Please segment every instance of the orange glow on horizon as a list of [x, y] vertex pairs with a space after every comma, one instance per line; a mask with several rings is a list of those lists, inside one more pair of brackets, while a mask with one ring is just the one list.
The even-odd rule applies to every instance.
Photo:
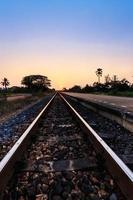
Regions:
[[125, 78], [132, 82], [133, 79], [132, 74], [132, 70], [133, 60], [129, 57], [119, 55], [116, 57], [108, 52], [104, 51], [106, 53], [101, 53], [94, 51], [92, 55], [88, 52], [87, 47], [82, 51], [83, 47], [84, 46], [80, 45], [78, 50], [74, 52], [71, 48], [71, 51], [67, 50], [54, 52], [50, 54], [46, 54], [46, 53], [42, 51], [30, 52], [29, 53], [25, 52], [19, 52], [6, 55], [0, 62], [0, 66], [5, 66], [1, 68], [0, 80], [4, 77], [8, 78], [11, 84], [11, 86], [16, 85], [20, 86], [22, 78], [27, 75], [33, 74], [37, 74], [46, 75], [52, 82], [52, 88], [58, 89], [62, 89], [64, 87], [69, 88], [75, 85], [79, 85], [82, 87], [87, 84], [91, 84], [96, 81], [97, 81], [97, 77], [95, 73], [96, 69], [99, 67], [103, 68], [103, 76], [101, 79], [102, 82], [104, 82], [104, 76], [108, 74], [112, 77], [115, 73], [119, 79]]

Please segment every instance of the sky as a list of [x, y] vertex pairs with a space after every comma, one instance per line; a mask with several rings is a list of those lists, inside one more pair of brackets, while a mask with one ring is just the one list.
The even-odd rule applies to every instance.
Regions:
[[101, 80], [104, 83], [104, 76], [110, 73], [110, 76], [117, 75], [119, 79], [126, 78], [133, 83], [133, 0], [0, 0], [0, 81], [4, 76], [9, 79], [11, 86], [16, 85], [20, 85], [23, 77], [27, 75], [36, 74], [46, 75], [52, 82], [52, 87], [59, 89], [72, 87], [74, 85], [79, 85], [84, 86], [87, 84], [91, 84], [97, 80], [95, 72], [98, 67], [103, 68], [103, 76]]

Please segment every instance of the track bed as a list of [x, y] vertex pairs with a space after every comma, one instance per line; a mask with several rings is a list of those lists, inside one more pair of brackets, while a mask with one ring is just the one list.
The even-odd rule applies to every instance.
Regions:
[[68, 96], [65, 96], [68, 101], [77, 111], [87, 122], [111, 148], [123, 161], [133, 172], [133, 134], [129, 131], [127, 130], [116, 122], [105, 117], [104, 117], [98, 113], [95, 112], [89, 109], [86, 104], [80, 101], [75, 101], [75, 99]]
[[93, 146], [80, 127], [77, 121], [73, 117], [60, 97], [56, 96], [52, 104], [50, 109], [46, 115], [39, 123], [39, 127], [32, 138], [32, 142], [28, 147], [21, 160], [16, 167], [14, 174], [5, 190], [3, 199], [16, 200], [87, 200], [125, 200], [125, 198], [111, 175], [106, 168], [100, 155], [96, 153]]

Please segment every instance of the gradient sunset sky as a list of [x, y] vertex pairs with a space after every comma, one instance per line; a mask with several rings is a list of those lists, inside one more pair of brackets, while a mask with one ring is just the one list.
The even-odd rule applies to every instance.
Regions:
[[133, 0], [0, 0], [0, 81], [3, 77], [7, 77], [12, 85], [20, 85], [23, 76], [33, 74], [39, 74], [48, 76], [48, 78], [52, 80], [52, 87], [59, 89], [65, 87], [69, 88], [76, 84], [83, 86], [88, 83], [91, 84], [98, 79], [95, 74], [96, 69], [99, 67], [103, 68], [103, 76], [102, 81], [104, 81], [104, 76], [108, 74], [112, 75], [117, 74], [119, 79], [126, 77], [129, 81], [133, 82]]

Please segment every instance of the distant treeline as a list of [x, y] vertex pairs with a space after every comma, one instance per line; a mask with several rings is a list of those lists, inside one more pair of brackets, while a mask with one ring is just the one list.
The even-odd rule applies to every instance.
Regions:
[[[30, 89], [26, 87], [13, 86], [8, 88], [7, 88], [6, 92], [9, 93], [31, 93], [42, 92], [46, 92], [44, 91], [48, 92], [55, 91], [55, 89], [46, 88], [48, 89], [44, 88], [46, 89], [41, 89], [43, 88], [36, 90], [38, 89]], [[2, 88], [0, 88], [0, 93], [2, 94], [4, 92]]]
[[131, 84], [128, 80], [124, 79], [121, 80], [111, 80], [107, 81], [104, 83], [94, 82], [92, 86], [87, 84], [86, 85], [85, 87], [82, 87], [78, 85], [72, 86], [74, 87], [67, 89], [65, 88], [62, 90], [72, 92], [91, 93], [106, 93], [111, 95], [124, 94], [130, 96], [130, 93], [132, 97], [133, 95], [133, 84]]
[[2, 86], [0, 89], [1, 94], [4, 93], [2, 94], [11, 93], [30, 93], [39, 92], [52, 91], [55, 89], [50, 89], [51, 85], [51, 80], [49, 80], [47, 76], [39, 75], [27, 75], [29, 76], [25, 76], [22, 80], [21, 83], [23, 86], [21, 87], [17, 86], [9, 87], [10, 83], [8, 79], [7, 78], [3, 78], [1, 82], [1, 86]]

